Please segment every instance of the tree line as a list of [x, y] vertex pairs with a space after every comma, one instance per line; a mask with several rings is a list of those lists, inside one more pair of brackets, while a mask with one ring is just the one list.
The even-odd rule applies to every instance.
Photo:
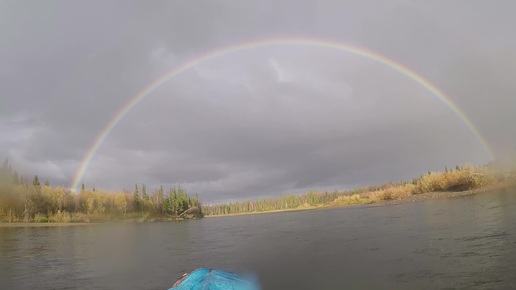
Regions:
[[83, 183], [80, 190], [76, 194], [62, 187], [52, 187], [47, 180], [41, 185], [38, 175], [34, 176], [31, 182], [18, 174], [6, 160], [0, 169], [0, 221], [14, 222], [18, 221], [53, 222], [85, 222], [115, 219], [127, 219], [154, 216], [168, 216], [177, 217], [189, 209], [197, 208], [197, 215], [224, 215], [309, 208], [321, 206], [352, 204], [374, 202], [378, 200], [398, 199], [412, 195], [435, 191], [464, 190], [485, 185], [490, 182], [489, 168], [485, 166], [475, 167], [469, 165], [465, 167], [456, 166], [455, 170], [446, 168], [441, 172], [429, 172], [409, 182], [387, 183], [375, 186], [366, 186], [347, 191], [311, 192], [301, 195], [289, 195], [271, 198], [264, 198], [253, 201], [244, 201], [211, 205], [201, 205], [197, 193], [190, 197], [181, 186], [165, 189], [161, 186], [149, 194], [145, 184], [135, 184], [134, 190], [110, 193], [93, 188], [88, 190]]
[[205, 205], [201, 208], [204, 214], [213, 216], [274, 211], [309, 208], [324, 206], [334, 206], [375, 202], [381, 200], [397, 199], [407, 197], [412, 195], [438, 191], [456, 191], [465, 190], [486, 185], [493, 179], [489, 172], [489, 168], [485, 166], [473, 167], [472, 165], [462, 166], [456, 165], [455, 170], [445, 167], [443, 172], [429, 172], [414, 179], [410, 182], [388, 182], [381, 185], [360, 187], [352, 190], [324, 192], [311, 192], [301, 195], [291, 195], [269, 198], [264, 198], [253, 201], [245, 201], [211, 205]]
[[[89, 189], [82, 184], [80, 191], [76, 193], [59, 186], [53, 188], [47, 180], [41, 184], [38, 174], [34, 176], [31, 181], [18, 174], [7, 159], [0, 169], [0, 222], [89, 222], [116, 219], [126, 219], [148, 217], [176, 217], [192, 208], [201, 208], [197, 192], [192, 196], [188, 195], [185, 189], [180, 186], [169, 188], [166, 192], [163, 186], [149, 193], [144, 183], [140, 187], [136, 184], [132, 192], [125, 190], [121, 192], [107, 192], [93, 188]], [[202, 215], [199, 209], [198, 214]]]

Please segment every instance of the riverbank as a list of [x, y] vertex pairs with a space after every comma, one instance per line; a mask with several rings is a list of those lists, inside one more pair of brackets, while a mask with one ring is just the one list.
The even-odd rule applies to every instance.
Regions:
[[213, 218], [235, 216], [261, 214], [276, 213], [300, 211], [311, 210], [335, 208], [359, 206], [380, 206], [393, 205], [403, 203], [442, 199], [456, 198], [495, 191], [516, 189], [516, 177], [512, 177], [504, 180], [489, 184], [481, 187], [460, 191], [438, 191], [418, 194], [387, 200], [374, 200], [367, 198], [357, 198], [355, 202], [343, 204], [333, 204], [313, 206], [306, 205], [302, 207], [290, 209], [284, 209], [268, 211], [235, 213], [222, 215], [209, 215], [204, 217], [209, 218]]
[[22, 222], [0, 222], [0, 228], [30, 227], [57, 227], [80, 226], [90, 225], [109, 224], [114, 224], [143, 223], [166, 222], [170, 222], [185, 221], [190, 219], [178, 218], [153, 218], [155, 219], [143, 220], [132, 219], [122, 220], [114, 220], [99, 222], [91, 222], [87, 223], [81, 222], [76, 223], [58, 222], [26, 222], [28, 223]]
[[205, 215], [204, 218], [211, 218], [226, 217], [233, 216], [250, 215], [263, 214], [276, 213], [291, 212], [302, 211], [320, 209], [335, 207], [333, 206], [321, 205], [323, 206], [305, 206], [297, 208], [285, 209], [267, 211], [253, 212], [236, 213], [220, 215]]
[[83, 215], [83, 219], [78, 221], [70, 221], [70, 219], [66, 220], [56, 221], [49, 220], [48, 218], [43, 221], [38, 221], [30, 220], [26, 222], [20, 221], [19, 220], [10, 222], [0, 222], [0, 228], [13, 227], [42, 227], [65, 226], [90, 225], [93, 224], [120, 223], [135, 223], [158, 222], [174, 222], [202, 218], [202, 214], [198, 207], [192, 207], [179, 215], [157, 214], [152, 214], [138, 215], [132, 214], [124, 216], [115, 216], [103, 215], [91, 216]]
[[60, 227], [79, 226], [94, 225], [99, 223], [44, 223], [30, 222], [26, 223], [22, 222], [15, 222], [11, 223], [7, 222], [0, 222], [0, 228], [31, 227]]
[[173, 216], [175, 217], [167, 216], [147, 216], [138, 218], [118, 219], [109, 219], [91, 222], [0, 222], [0, 228], [28, 227], [57, 227], [76, 226], [93, 225], [115, 223], [141, 223], [164, 222], [173, 222], [182, 221], [201, 218], [194, 216], [181, 217]]
[[516, 189], [516, 178], [512, 178], [504, 181], [491, 184], [482, 187], [461, 191], [455, 191], [433, 192], [419, 194], [394, 200], [385, 200], [373, 203], [371, 204], [378, 205], [385, 205], [401, 203], [410, 202], [414, 202], [430, 200], [443, 199], [455, 198], [474, 195], [484, 193], [489, 193], [495, 191], [505, 190]]

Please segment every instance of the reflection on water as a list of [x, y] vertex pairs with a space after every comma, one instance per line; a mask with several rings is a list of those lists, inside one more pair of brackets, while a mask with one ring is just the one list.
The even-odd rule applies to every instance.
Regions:
[[249, 271], [257, 273], [264, 289], [355, 289], [371, 288], [392, 289], [487, 289], [516, 289], [516, 192], [494, 193], [451, 199], [429, 201], [388, 206], [359, 207], [208, 219], [184, 222], [141, 224], [120, 224], [46, 228], [0, 228], [0, 289], [166, 289], [184, 272], [200, 267], [223, 268], [240, 272]]

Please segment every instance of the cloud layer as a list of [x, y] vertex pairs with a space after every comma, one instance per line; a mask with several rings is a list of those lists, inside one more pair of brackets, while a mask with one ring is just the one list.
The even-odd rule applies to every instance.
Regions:
[[[516, 71], [515, 39], [512, 35], [514, 4], [494, 5], [485, 2], [419, 3], [400, 1], [375, 3], [318, 1], [302, 7], [293, 1], [157, 2], [145, 5], [139, 2], [23, 3], [13, 1], [0, 3], [0, 25], [3, 37], [0, 54], [0, 156], [8, 157], [18, 170], [29, 176], [36, 173], [55, 184], [69, 185], [85, 154], [99, 133], [127, 101], [163, 73], [198, 55], [216, 48], [264, 37], [285, 36], [321, 37], [360, 45], [383, 54], [406, 65], [426, 77], [449, 95], [472, 121], [499, 158], [516, 151], [516, 135], [513, 130], [516, 86], [512, 77]], [[114, 129], [96, 153], [83, 179], [87, 186], [115, 190], [132, 187], [134, 183], [145, 183], [151, 188], [181, 184], [209, 203], [276, 195], [315, 189], [340, 189], [380, 182], [408, 179], [423, 172], [467, 162], [482, 163], [491, 159], [480, 143], [452, 111], [417, 83], [385, 66], [341, 51], [303, 46], [270, 46], [240, 51], [201, 63], [163, 84], [131, 110]]]

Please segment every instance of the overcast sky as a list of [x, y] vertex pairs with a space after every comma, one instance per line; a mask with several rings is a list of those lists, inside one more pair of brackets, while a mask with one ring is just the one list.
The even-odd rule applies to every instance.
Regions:
[[[368, 48], [399, 62], [422, 75], [446, 93], [470, 119], [498, 157], [516, 151], [516, 81], [515, 1], [321, 1], [156, 1], [103, 1], [0, 1], [0, 158], [8, 158], [24, 176], [38, 175], [56, 185], [69, 186], [88, 149], [113, 115], [133, 96], [165, 72], [196, 56], [218, 48], [255, 39], [286, 36], [329, 39]], [[180, 183], [190, 192], [199, 192], [201, 199], [208, 203], [247, 199], [313, 190], [353, 188], [362, 185], [410, 179], [424, 172], [467, 163], [480, 164], [492, 160], [482, 144], [453, 112], [420, 85], [388, 67], [349, 53], [325, 48], [280, 45], [248, 49], [203, 62], [165, 83], [131, 110], [114, 129], [101, 146], [84, 176], [86, 186], [111, 190], [132, 189], [135, 183], [145, 183], [152, 190], [162, 184], [167, 187]]]

